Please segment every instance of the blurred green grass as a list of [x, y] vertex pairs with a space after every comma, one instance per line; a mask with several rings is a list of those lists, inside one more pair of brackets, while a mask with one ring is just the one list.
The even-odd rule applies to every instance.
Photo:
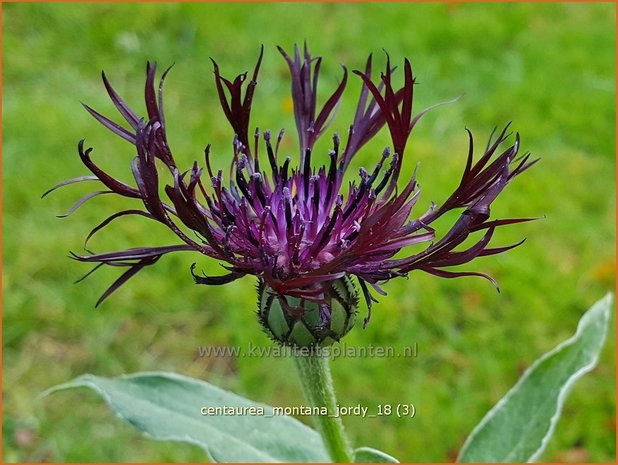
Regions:
[[[190, 254], [164, 258], [157, 266], [142, 272], [96, 311], [93, 303], [117, 274], [107, 269], [77, 287], [71, 283], [86, 269], [66, 258], [68, 250], [78, 251], [89, 229], [121, 204], [103, 196], [65, 220], [54, 219], [88, 188], [73, 186], [41, 201], [40, 194], [60, 180], [86, 173], [76, 155], [76, 142], [86, 136], [98, 163], [129, 180], [130, 151], [81, 110], [80, 99], [107, 114], [113, 114], [97, 73], [104, 68], [121, 94], [141, 110], [145, 60], [175, 65], [166, 86], [166, 105], [170, 142], [180, 163], [186, 167], [211, 142], [222, 168], [229, 162], [230, 132], [217, 103], [209, 56], [216, 58], [227, 76], [252, 68], [261, 42], [267, 51], [255, 101], [252, 125], [289, 131], [285, 149], [292, 153], [294, 140], [286, 67], [273, 46], [308, 41], [314, 53], [324, 56], [322, 87], [334, 86], [341, 73], [338, 62], [359, 69], [370, 51], [383, 64], [382, 47], [398, 62], [409, 55], [420, 84], [416, 90], [418, 108], [465, 93], [457, 103], [433, 111], [415, 129], [406, 166], [409, 173], [420, 162], [421, 208], [444, 199], [458, 181], [466, 151], [465, 127], [472, 129], [481, 147], [493, 127], [512, 120], [525, 149], [543, 158], [541, 163], [513, 183], [495, 205], [496, 216], [545, 215], [545, 219], [500, 232], [495, 243], [510, 243], [527, 236], [527, 244], [506, 255], [478, 260], [472, 268], [492, 273], [501, 283], [501, 295], [478, 279], [442, 280], [420, 274], [388, 285], [367, 329], [356, 328], [347, 339], [348, 345], [392, 344], [399, 348], [417, 342], [420, 354], [414, 359], [338, 359], [332, 364], [340, 402], [369, 406], [412, 401], [418, 406], [417, 418], [345, 419], [354, 444], [377, 447], [405, 461], [452, 461], [470, 430], [536, 358], [572, 333], [585, 308], [612, 287], [615, 280], [615, 5], [602, 4], [5, 4], [3, 8], [3, 292], [3, 461], [201, 461], [203, 456], [194, 446], [147, 441], [118, 420], [89, 393], [61, 394], [39, 402], [34, 398], [46, 388], [86, 372], [109, 376], [141, 370], [171, 370], [205, 379], [253, 399], [277, 405], [298, 405], [301, 396], [290, 359], [198, 358], [198, 345], [270, 344], [255, 323], [253, 281], [249, 278], [216, 289], [192, 285], [187, 267], [195, 260], [208, 271], [218, 265]], [[613, 462], [615, 458], [615, 338], [612, 332], [597, 369], [576, 384], [545, 456], [544, 461]], [[117, 223], [91, 244], [98, 250], [164, 243], [174, 239], [162, 228], [131, 220]], [[345, 133], [360, 84], [352, 83], [332, 129]], [[388, 138], [384, 133], [360, 155], [356, 166], [372, 166]]]

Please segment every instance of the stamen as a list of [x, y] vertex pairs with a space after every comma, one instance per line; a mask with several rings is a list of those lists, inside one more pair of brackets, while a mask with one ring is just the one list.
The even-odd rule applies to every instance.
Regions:
[[259, 156], [259, 152], [258, 145], [260, 135], [259, 128], [256, 128], [254, 135], [254, 159], [255, 157], [254, 164], [254, 172], [258, 173], [260, 172], [259, 159], [258, 161]]
[[275, 156], [279, 156], [278, 155], [280, 144], [285, 133], [285, 129], [281, 129], [278, 135], [277, 141], [275, 149]]
[[398, 160], [398, 154], [395, 153], [392, 160], [388, 170], [385, 173], [384, 177], [378, 186], [375, 190], [378, 195], [384, 188], [387, 184], [394, 170]]
[[260, 173], [258, 172], [251, 175], [254, 182], [255, 189], [254, 190], [255, 193], [262, 206], [265, 206], [267, 202], [263, 189], [262, 177]]
[[336, 166], [338, 155], [338, 142], [334, 144], [334, 149], [329, 152], [330, 159], [330, 163], [328, 175], [328, 184], [327, 189], [326, 200], [325, 204], [330, 205], [331, 200], [334, 188], [336, 183], [337, 177], [337, 166]]
[[280, 176], [284, 183], [288, 180], [288, 171], [289, 165], [292, 159], [288, 156], [285, 161], [282, 167], [281, 166]]
[[292, 230], [292, 215], [291, 206], [292, 200], [289, 188], [285, 187], [283, 189], [283, 195], [285, 206], [285, 214], [286, 224], [288, 232]]
[[272, 173], [274, 182], [276, 183], [278, 178], [278, 170], [276, 156], [276, 152], [274, 152], [271, 143], [271, 134], [270, 130], [266, 130], [263, 135], [266, 145], [267, 152]]
[[322, 231], [320, 235], [320, 239], [317, 244], [317, 246], [314, 246], [312, 254], [311, 253], [312, 257], [315, 257], [319, 251], [323, 248], [330, 239], [330, 235], [338, 219], [339, 215], [341, 212], [339, 205], [334, 211], [332, 216], [328, 224]]
[[352, 202], [348, 206], [343, 214], [343, 218], [345, 221], [356, 208], [360, 200], [365, 194], [367, 191], [367, 182], [362, 182]]
[[383, 166], [384, 161], [390, 156], [390, 148], [386, 147], [383, 152], [382, 155], [381, 159], [376, 166], [372, 174], [368, 180], [368, 185], [372, 185]]
[[304, 198], [307, 199], [308, 197], [309, 182], [309, 178], [311, 174], [311, 163], [310, 165], [311, 157], [311, 149], [307, 148], [305, 153], [303, 171], [304, 194]]
[[313, 176], [315, 177], [312, 177], [313, 183], [313, 196], [312, 198], [313, 202], [316, 212], [320, 211], [319, 210], [320, 202], [320, 196], [319, 179], [317, 176]]
[[213, 174], [210, 162], [210, 158], [211, 146], [209, 143], [204, 150], [205, 157], [205, 161], [209, 175], [212, 179], [213, 175]]

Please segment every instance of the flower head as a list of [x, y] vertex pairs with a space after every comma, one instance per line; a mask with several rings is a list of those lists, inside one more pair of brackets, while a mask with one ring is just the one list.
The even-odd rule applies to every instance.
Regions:
[[[105, 127], [134, 146], [136, 155], [131, 164], [133, 183], [126, 183], [109, 175], [95, 164], [83, 140], [78, 143], [78, 155], [94, 176], [74, 178], [57, 186], [94, 179], [105, 187], [80, 199], [69, 212], [99, 194], [112, 193], [137, 200], [142, 206], [113, 214], [92, 230], [87, 239], [119, 217], [138, 215], [166, 225], [179, 239], [178, 243], [163, 247], [143, 247], [103, 253], [71, 254], [80, 261], [127, 268], [101, 297], [97, 305], [145, 266], [152, 265], [165, 254], [181, 251], [195, 251], [225, 263], [226, 273], [220, 276], [199, 275], [191, 268], [196, 283], [214, 285], [228, 283], [249, 274], [259, 278], [260, 321], [274, 338], [287, 344], [310, 345], [338, 339], [352, 327], [358, 298], [351, 276], [355, 276], [369, 309], [375, 299], [372, 290], [383, 295], [382, 283], [418, 270], [446, 278], [476, 275], [495, 281], [481, 272], [452, 270], [478, 257], [500, 253], [520, 244], [496, 248], [489, 245], [496, 227], [529, 220], [525, 218], [490, 219], [490, 205], [511, 180], [534, 164], [527, 154], [519, 156], [519, 135], [509, 144], [508, 126], [491, 141], [478, 160], [474, 162], [472, 134], [468, 131], [470, 146], [460, 183], [442, 205], [433, 205], [419, 217], [411, 214], [421, 194], [415, 178], [399, 179], [409, 136], [417, 122], [429, 109], [414, 113], [413, 100], [415, 82], [409, 60], [404, 61], [402, 87], [394, 86], [390, 58], [379, 80], [373, 79], [371, 55], [363, 71], [353, 71], [363, 81], [357, 109], [344, 145], [334, 133], [327, 166], [315, 167], [311, 159], [316, 141], [323, 135], [335, 113], [349, 78], [344, 66], [341, 81], [320, 109], [317, 103], [321, 58], [312, 58], [306, 46], [302, 52], [295, 46], [293, 57], [279, 49], [289, 67], [299, 150], [297, 163], [280, 153], [283, 130], [276, 137], [269, 131], [250, 133], [250, 113], [263, 53], [262, 49], [250, 79], [245, 72], [231, 81], [222, 76], [218, 65], [213, 60], [215, 82], [223, 112], [233, 129], [233, 150], [228, 178], [222, 169], [213, 170], [211, 147], [207, 145], [202, 168], [197, 161], [186, 171], [178, 168], [167, 141], [163, 102], [163, 85], [167, 70], [156, 87], [156, 65], [147, 64], [145, 96], [146, 118], [141, 118], [121, 99], [103, 73], [103, 83], [114, 105], [128, 125], [120, 125], [86, 105], [86, 110]], [[343, 180], [354, 156], [385, 125], [390, 133], [393, 147], [384, 149], [371, 170], [360, 168], [357, 180], [344, 189]], [[449, 231], [439, 238], [431, 223], [453, 209], [462, 212]], [[476, 231], [484, 231], [472, 246], [454, 250]], [[423, 250], [399, 255], [412, 244], [423, 244]], [[270, 309], [277, 307], [277, 318]]]

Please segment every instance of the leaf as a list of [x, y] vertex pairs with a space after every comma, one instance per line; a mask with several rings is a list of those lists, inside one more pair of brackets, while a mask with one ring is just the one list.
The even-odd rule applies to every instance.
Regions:
[[531, 462], [538, 458], [545, 448], [553, 433], [566, 397], [573, 383], [596, 365], [606, 335], [612, 298], [610, 293], [592, 306], [581, 318], [575, 335], [538, 359], [524, 374], [516, 384], [486, 415], [475, 428], [465, 442], [459, 457], [458, 462]]
[[[186, 442], [196, 445], [204, 450], [212, 461], [221, 462], [329, 462], [330, 458], [318, 433], [292, 417], [281, 415], [273, 415], [273, 407], [251, 401], [202, 381], [173, 373], [159, 372], [146, 372], [113, 378], [106, 378], [87, 374], [61, 385], [52, 387], [41, 395], [45, 396], [58, 391], [82, 387], [89, 387], [98, 393], [115, 413], [145, 435], [154, 439]], [[263, 409], [264, 415], [251, 415], [247, 409], [244, 415], [201, 415], [202, 407], [223, 407]]]
[[354, 463], [400, 463], [397, 459], [379, 450], [373, 448], [367, 447], [362, 447], [354, 450]]

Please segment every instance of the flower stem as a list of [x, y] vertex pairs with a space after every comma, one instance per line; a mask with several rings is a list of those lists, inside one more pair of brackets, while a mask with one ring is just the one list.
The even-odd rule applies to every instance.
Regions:
[[322, 437], [332, 460], [338, 463], [352, 463], [353, 454], [349, 441], [345, 433], [341, 418], [330, 416], [335, 414], [337, 405], [328, 358], [313, 354], [308, 355], [296, 354], [294, 358], [300, 378], [304, 394], [311, 407], [326, 407], [329, 415], [317, 415], [313, 417], [315, 425]]

